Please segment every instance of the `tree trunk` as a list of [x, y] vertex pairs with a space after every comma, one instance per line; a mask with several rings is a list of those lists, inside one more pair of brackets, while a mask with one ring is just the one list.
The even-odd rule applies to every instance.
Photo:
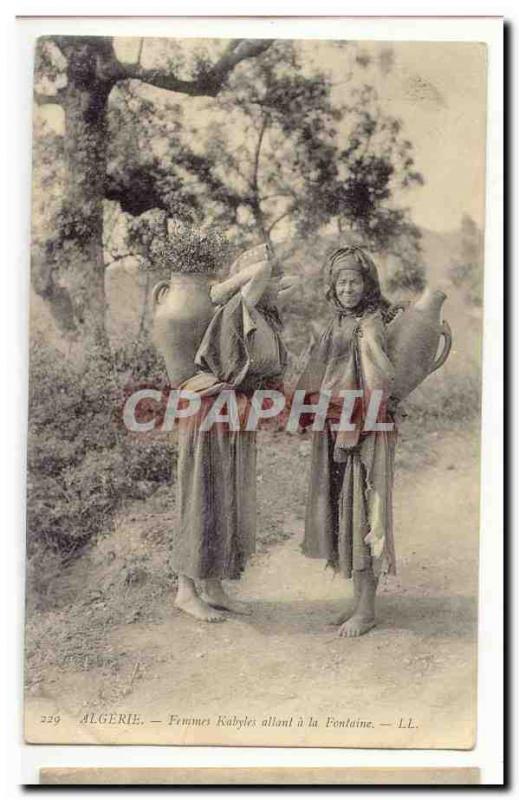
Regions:
[[62, 215], [63, 256], [65, 260], [63, 278], [70, 296], [77, 326], [87, 333], [93, 333], [103, 341], [105, 337], [105, 317], [106, 305], [104, 281], [103, 236], [103, 206], [107, 141], [106, 118], [107, 99], [112, 85], [109, 81], [100, 79], [96, 73], [97, 46], [87, 41], [67, 48], [67, 85], [64, 91], [65, 125], [65, 153], [67, 169], [67, 182]]
[[107, 102], [112, 87], [119, 81], [134, 78], [168, 90], [194, 96], [216, 96], [237, 64], [265, 52], [272, 43], [268, 40], [231, 40], [219, 60], [192, 81], [181, 80], [171, 73], [143, 69], [140, 64], [123, 65], [116, 59], [111, 38], [54, 36], [49, 38], [61, 51], [66, 61], [66, 86], [54, 94], [36, 97], [37, 103], [62, 103], [65, 113], [65, 151], [67, 174], [62, 210], [56, 231], [50, 237], [46, 246], [33, 254], [33, 281], [36, 291], [47, 300], [58, 323], [64, 332], [77, 331], [94, 334], [96, 339], [106, 344], [105, 315], [106, 309], [103, 249], [103, 203], [106, 188], [107, 134]]

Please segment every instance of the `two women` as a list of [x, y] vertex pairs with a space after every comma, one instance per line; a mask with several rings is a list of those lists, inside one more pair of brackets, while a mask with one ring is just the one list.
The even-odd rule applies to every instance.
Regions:
[[[221, 580], [238, 578], [254, 548], [255, 510], [255, 433], [242, 430], [232, 431], [219, 424], [203, 431], [203, 420], [222, 389], [233, 388], [243, 408], [254, 389], [279, 385], [287, 362], [281, 337], [277, 303], [288, 291], [273, 270], [264, 248], [235, 262], [228, 279], [212, 288], [212, 299], [217, 308], [196, 356], [197, 373], [182, 386], [200, 394], [203, 399], [200, 415], [187, 419], [179, 432], [178, 497], [179, 524], [174, 537], [172, 566], [179, 576], [176, 606], [200, 620], [221, 621], [225, 610], [240, 612], [247, 610], [225, 594]], [[356, 604], [352, 614], [340, 618], [340, 635], [359, 636], [375, 625], [375, 593], [380, 572], [395, 572], [391, 517], [394, 434], [383, 432], [366, 433], [363, 426], [371, 393], [377, 389], [385, 400], [389, 399], [393, 370], [386, 353], [384, 328], [390, 306], [382, 297], [375, 265], [361, 248], [343, 248], [335, 252], [326, 265], [326, 291], [335, 315], [319, 342], [314, 346], [299, 384], [311, 399], [326, 391], [335, 399], [352, 390], [359, 399], [353, 409], [351, 430], [335, 430], [339, 409], [333, 402], [323, 431], [313, 433], [313, 452], [303, 551], [307, 556], [321, 558], [347, 578], [354, 578]]]

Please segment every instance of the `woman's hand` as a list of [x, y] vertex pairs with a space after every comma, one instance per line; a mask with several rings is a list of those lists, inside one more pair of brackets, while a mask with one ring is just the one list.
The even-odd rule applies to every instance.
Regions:
[[229, 274], [232, 276], [240, 272], [246, 267], [260, 262], [269, 260], [269, 249], [266, 243], [258, 245], [240, 254], [230, 267]]
[[211, 300], [216, 303], [224, 303], [237, 292], [241, 290], [248, 303], [253, 306], [257, 304], [267, 286], [271, 276], [272, 262], [267, 259], [268, 250], [267, 245], [263, 244], [241, 254], [232, 265], [230, 277], [224, 281], [213, 285], [211, 289]]
[[241, 291], [242, 295], [250, 306], [256, 306], [267, 290], [271, 281], [272, 262], [268, 261], [263, 261], [243, 270], [252, 269], [253, 273], [249, 280], [242, 286]]

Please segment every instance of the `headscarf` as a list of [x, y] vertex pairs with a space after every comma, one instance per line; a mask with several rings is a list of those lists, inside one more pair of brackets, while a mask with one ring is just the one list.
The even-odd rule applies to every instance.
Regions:
[[[324, 265], [325, 296], [341, 316], [361, 316], [381, 308], [383, 313], [389, 309], [390, 303], [382, 296], [377, 268], [373, 260], [364, 249], [358, 246], [346, 246], [337, 249], [331, 253]], [[336, 285], [339, 275], [342, 270], [351, 270], [359, 272], [364, 282], [364, 295], [356, 308], [350, 310], [345, 308], [340, 301], [336, 292]]]

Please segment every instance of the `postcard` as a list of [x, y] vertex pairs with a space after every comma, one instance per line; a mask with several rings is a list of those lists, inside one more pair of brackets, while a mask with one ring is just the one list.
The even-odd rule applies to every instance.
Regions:
[[130, 37], [58, 34], [39, 37], [35, 50], [28, 444], [25, 734], [27, 743], [471, 749], [476, 737], [481, 398], [484, 294], [487, 44], [475, 41]]

